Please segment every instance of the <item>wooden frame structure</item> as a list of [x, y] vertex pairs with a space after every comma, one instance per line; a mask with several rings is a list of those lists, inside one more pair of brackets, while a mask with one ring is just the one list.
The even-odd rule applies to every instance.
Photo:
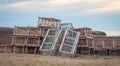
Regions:
[[[93, 42], [94, 46], [93, 48], [94, 50], [94, 54], [96, 50], [97, 51], [104, 51], [106, 55], [112, 55], [112, 51], [116, 51], [114, 52], [118, 51], [120, 51], [120, 38], [116, 37], [94, 37], [94, 44]], [[120, 53], [117, 54], [120, 55]], [[115, 54], [116, 53], [114, 53], [114, 54]]]
[[[91, 49], [93, 47], [93, 37], [92, 37], [92, 29], [91, 28], [84, 27], [84, 28], [77, 28], [77, 29], [73, 29], [75, 31], [80, 33], [79, 41], [78, 41], [77, 52], [78, 54], [84, 54], [83, 52], [88, 52], [88, 54], [91, 54]], [[85, 54], [86, 54], [86, 53]]]
[[13, 52], [12, 45], [0, 45], [0, 53], [12, 53]]
[[38, 26], [50, 27], [54, 29], [59, 29], [60, 28], [60, 24], [61, 20], [55, 18], [51, 18], [50, 16], [50, 18], [38, 17]]
[[[0, 52], [7, 53], [7, 52], [9, 53], [13, 51], [13, 53], [32, 53], [37, 54], [35, 53], [40, 53], [44, 52], [48, 54], [50, 53], [55, 55], [56, 54], [69, 54], [66, 56], [68, 56], [75, 53], [77, 51], [80, 55], [80, 51], [82, 55], [82, 51], [83, 52], [90, 54], [91, 54], [91, 50], [92, 51], [94, 55], [96, 53], [94, 52], [101, 51], [105, 53], [103, 54], [110, 55], [113, 53], [113, 54], [120, 55], [120, 36], [116, 37], [111, 36], [106, 36], [106, 33], [105, 33], [101, 31], [92, 31], [92, 29], [87, 27], [74, 29], [72, 23], [64, 23], [60, 24], [61, 20], [54, 18], [48, 17], [50, 18], [39, 17], [38, 20], [38, 27], [29, 27], [31, 26], [25, 27], [15, 26], [14, 30], [12, 33], [13, 29], [10, 29], [10, 35], [6, 37], [9, 38], [11, 38], [12, 36], [12, 45], [3, 45], [4, 44], [9, 44], [11, 43], [11, 39], [3, 40], [6, 39], [5, 33], [3, 34], [2, 35], [1, 41], [4, 41], [0, 43], [3, 44], [1, 45], [0, 46]], [[0, 29], [3, 30], [2, 32], [4, 32], [4, 30], [5, 29]], [[11, 34], [13, 33], [13, 36]], [[77, 50], [76, 49], [77, 47]], [[41, 51], [38, 51], [39, 50]]]
[[14, 46], [13, 49], [14, 54], [15, 53], [19, 52], [17, 53], [28, 53], [29, 51], [29, 49], [34, 48], [34, 53], [36, 53], [37, 49], [40, 45], [41, 44], [46, 33], [49, 28], [50, 27], [21, 27], [15, 26], [13, 35], [12, 44]]

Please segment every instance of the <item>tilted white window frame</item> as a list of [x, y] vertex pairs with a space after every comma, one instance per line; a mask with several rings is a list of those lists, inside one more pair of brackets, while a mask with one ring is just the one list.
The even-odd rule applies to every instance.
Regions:
[[[75, 50], [77, 46], [78, 41], [80, 33], [70, 30], [68, 30], [66, 29], [62, 42], [60, 47], [59, 52], [70, 54], [74, 54]], [[66, 38], [67, 38], [74, 41], [72, 45], [68, 44], [66, 44], [64, 43]], [[76, 35], [74, 38], [69, 36], [67, 36], [67, 35], [69, 31], [77, 34]], [[62, 50], [62, 49], [65, 45], [67, 49], [68, 48], [70, 47], [72, 48], [68, 50], [72, 50], [70, 51]]]
[[[54, 50], [56, 43], [58, 39], [59, 33], [60, 35], [61, 30], [53, 29], [49, 29], [47, 32], [45, 37], [41, 45], [39, 50], [43, 51], [47, 51]], [[47, 38], [54, 38], [52, 43], [49, 42], [45, 42]], [[49, 32], [52, 31], [56, 31], [54, 36], [49, 36]], [[51, 45], [51, 47], [47, 49], [43, 47], [45, 46], [44, 45]], [[47, 47], [48, 46], [46, 46], [46, 47]]]

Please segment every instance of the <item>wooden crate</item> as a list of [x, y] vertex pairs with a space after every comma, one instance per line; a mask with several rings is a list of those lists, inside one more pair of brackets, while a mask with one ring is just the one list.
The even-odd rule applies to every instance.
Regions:
[[34, 47], [26, 46], [25, 51], [26, 54], [36, 54], [37, 52], [37, 47]]
[[24, 45], [26, 42], [26, 37], [14, 37], [13, 44], [19, 44]]
[[77, 47], [77, 54], [88, 55], [89, 53], [89, 48], [87, 47]]
[[102, 41], [104, 40], [94, 40], [94, 47], [101, 48], [103, 48], [103, 42]]
[[120, 48], [120, 40], [114, 40], [114, 45], [116, 48]]
[[38, 20], [38, 26], [41, 26], [50, 27], [54, 29], [59, 29], [60, 28], [60, 24], [61, 20], [54, 18], [49, 17], [51, 18], [47, 18], [39, 17]]
[[101, 56], [106, 55], [106, 51], [94, 51], [94, 55], [100, 55]]
[[91, 37], [92, 35], [92, 29], [90, 28], [85, 27], [83, 28], [73, 29], [81, 34], [79, 35], [81, 36], [87, 36]]
[[113, 48], [113, 40], [104, 40], [104, 47], [107, 48]]
[[26, 46], [32, 46], [30, 47], [34, 46], [32, 47], [39, 46], [40, 46], [43, 40], [43, 37], [29, 37], [27, 38], [27, 42]]
[[28, 44], [34, 44], [38, 45], [39, 43], [39, 38], [28, 38], [27, 43]]
[[28, 31], [29, 29], [28, 34], [33, 35], [41, 35], [41, 29], [36, 27], [37, 28], [33, 27], [28, 27]]
[[78, 44], [79, 48], [81, 46], [86, 46], [87, 44], [86, 43], [86, 39], [79, 39]]
[[14, 34], [27, 34], [27, 28], [25, 27], [15, 27], [14, 30]]
[[93, 45], [93, 41], [95, 40], [91, 39], [88, 39], [88, 46], [91, 47], [95, 47]]
[[110, 55], [115, 56], [120, 56], [120, 50], [111, 50]]
[[13, 46], [13, 53], [21, 53], [19, 54], [24, 53], [25, 53], [25, 46]]
[[0, 45], [0, 53], [12, 53], [13, 51], [13, 46], [11, 45]]
[[5, 46], [0, 46], [0, 53], [4, 53], [5, 51]]
[[80, 33], [80, 36], [85, 36], [85, 30], [81, 29], [74, 29], [74, 31], [76, 31]]
[[5, 53], [9, 53], [9, 54], [13, 53], [13, 46], [7, 46], [6, 49]]
[[89, 54], [89, 50], [87, 49], [81, 49], [80, 52], [80, 54], [88, 55]]

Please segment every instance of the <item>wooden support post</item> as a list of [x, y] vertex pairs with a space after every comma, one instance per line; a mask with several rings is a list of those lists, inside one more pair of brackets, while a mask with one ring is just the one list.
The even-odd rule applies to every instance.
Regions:
[[94, 38], [92, 41], [93, 49], [95, 47]]
[[115, 48], [115, 43], [113, 38], [112, 42], [113, 40], [113, 48]]
[[90, 30], [90, 36], [93, 37], [92, 30]]
[[40, 20], [41, 20], [39, 16], [38, 18], [38, 26], [40, 26]]
[[87, 36], [86, 29], [84, 29], [85, 36]]
[[23, 46], [23, 55], [25, 51], [25, 46]]
[[102, 47], [105, 48], [104, 44], [104, 40], [102, 40]]
[[43, 23], [43, 21], [45, 20], [41, 19], [41, 25], [39, 26], [43, 26], [44, 21]]
[[28, 51], [28, 47], [26, 45], [25, 53], [26, 55]]
[[39, 34], [41, 37], [41, 31], [42, 33], [41, 27], [40, 30]]
[[87, 47], [89, 47], [88, 42], [88, 40], [86, 36], [86, 41]]
[[42, 19], [42, 26], [44, 26], [44, 19]]
[[16, 46], [14, 46], [13, 49], [13, 53], [16, 53]]
[[43, 29], [42, 32], [42, 36], [44, 36], [44, 31], [45, 33], [44, 28], [41, 29]]
[[93, 49], [93, 56], [95, 54], [94, 47]]
[[5, 54], [7, 50], [7, 46], [5, 46], [4, 48], [4, 52]]
[[46, 19], [44, 19], [44, 25], [42, 26], [46, 26]]
[[35, 53], [36, 55], [37, 47], [35, 47], [34, 51], [34, 55]]
[[106, 51], [106, 57], [107, 55], [107, 49]]
[[15, 40], [13, 35], [12, 40], [12, 46], [14, 44], [14, 40]]
[[88, 47], [89, 49], [89, 56], [91, 54], [90, 51], [90, 47]]
[[109, 48], [109, 57], [111, 54], [111, 50]]
[[38, 46], [40, 46], [40, 40], [41, 40], [39, 36], [38, 38]]

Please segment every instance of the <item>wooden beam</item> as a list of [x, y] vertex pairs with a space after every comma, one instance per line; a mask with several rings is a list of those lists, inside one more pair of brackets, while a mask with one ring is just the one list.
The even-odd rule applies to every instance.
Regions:
[[104, 40], [102, 40], [102, 47], [105, 48], [104, 44]]

